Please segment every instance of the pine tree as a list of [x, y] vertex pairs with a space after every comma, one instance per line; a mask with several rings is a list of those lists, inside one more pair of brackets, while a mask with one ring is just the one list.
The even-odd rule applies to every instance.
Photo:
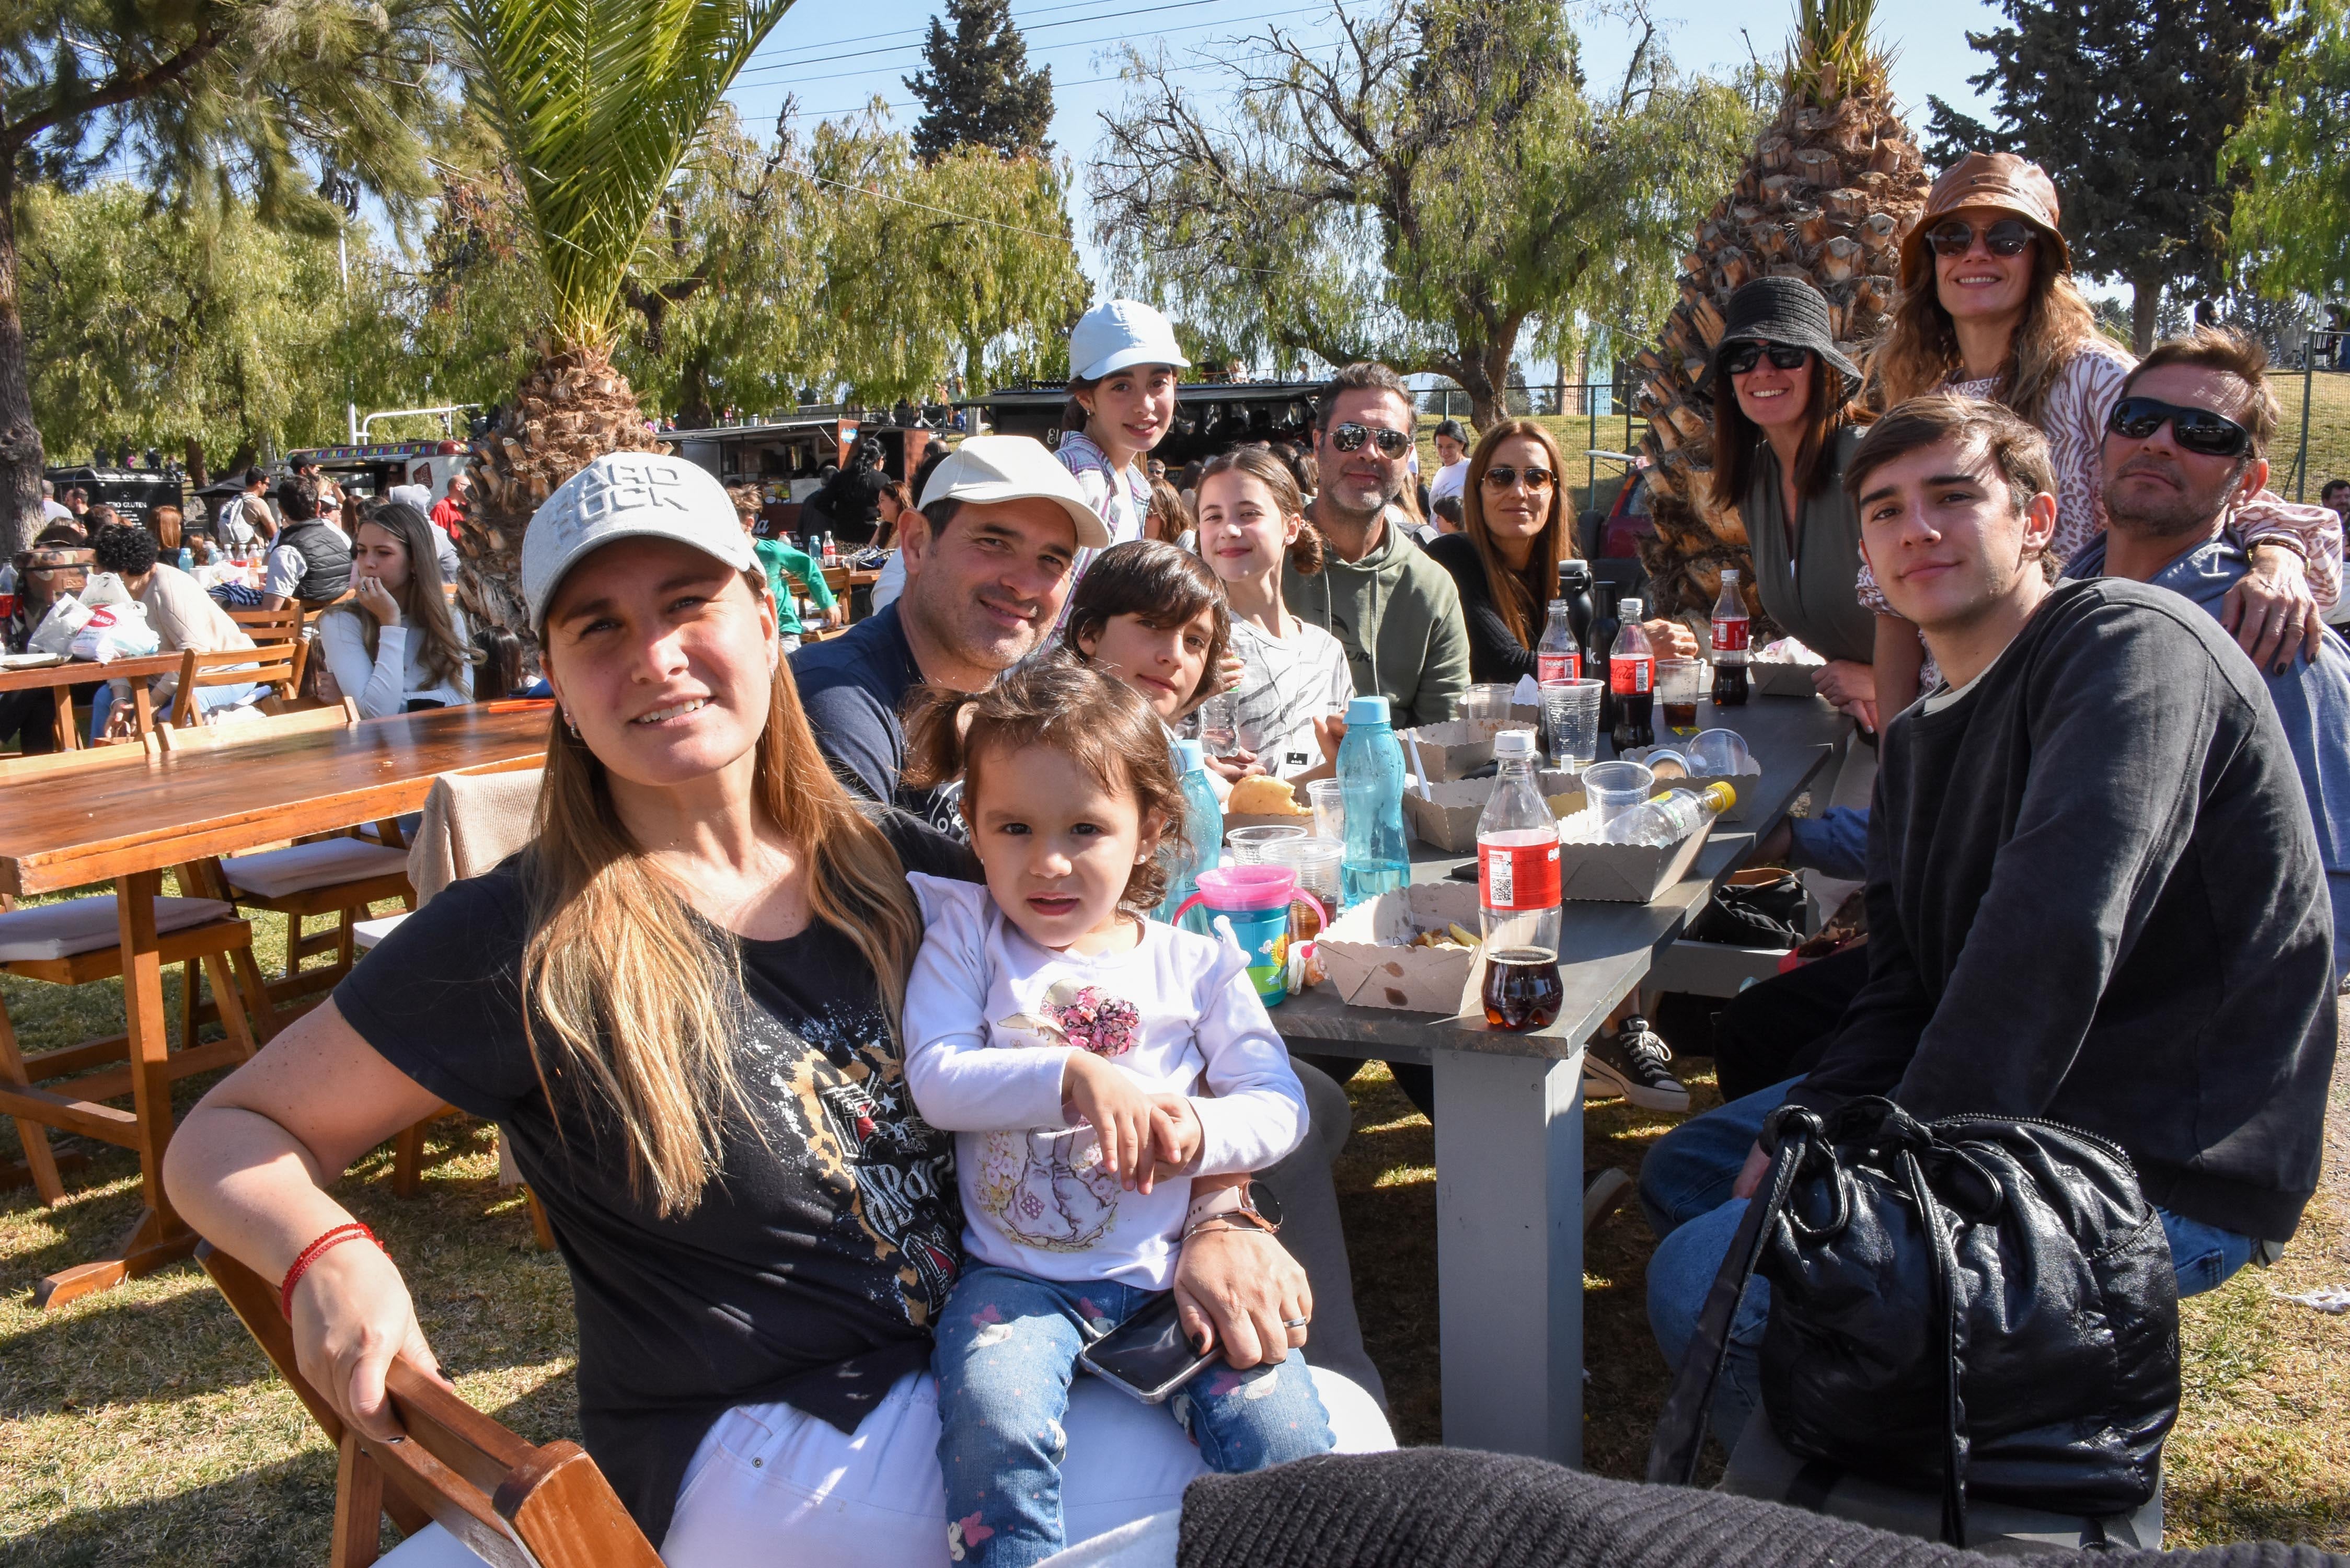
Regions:
[[2013, 26], [1968, 39], [1991, 61], [1970, 84], [1993, 97], [2000, 123], [1991, 127], [1930, 99], [1933, 153], [1945, 161], [1969, 151], [2012, 151], [2042, 164], [2058, 186], [2076, 270], [2091, 276], [2125, 278], [2134, 290], [2133, 335], [2140, 355], [2151, 348], [2163, 291], [2173, 286], [2201, 295], [2224, 288], [2228, 281], [2227, 238], [2234, 196], [2248, 176], [2220, 173], [2220, 151], [2267, 91], [2277, 64], [2298, 28], [2281, 25], [2276, 0], [2104, 0], [2089, 5], [2051, 5], [2041, 0], [2000, 0]]
[[1889, 90], [1887, 56], [1869, 36], [1874, 0], [1803, 0], [1775, 118], [1762, 133], [1737, 184], [1700, 225], [1679, 283], [1682, 300], [1669, 315], [1658, 344], [1637, 356], [1631, 372], [1641, 381], [1636, 407], [1649, 427], [1640, 448], [1648, 457], [1655, 537], [1642, 546], [1658, 613], [1705, 612], [1717, 597], [1722, 568], [1740, 568], [1750, 611], [1761, 617], [1744, 525], [1735, 513], [1716, 514], [1708, 496], [1713, 454], [1711, 396], [1698, 387], [1724, 327], [1722, 312], [1731, 292], [1754, 276], [1804, 276], [1825, 296], [1835, 337], [1855, 360], [1883, 330], [1895, 293], [1899, 237], [1919, 213], [1929, 181]]
[[938, 16], [931, 17], [923, 47], [927, 69], [903, 80], [925, 107], [912, 135], [916, 153], [927, 163], [962, 145], [986, 147], [1005, 157], [1052, 151], [1045, 138], [1054, 111], [1050, 67], [1029, 68], [1024, 37], [1012, 20], [1009, 0], [947, 0], [947, 18], [952, 22], [951, 33]]

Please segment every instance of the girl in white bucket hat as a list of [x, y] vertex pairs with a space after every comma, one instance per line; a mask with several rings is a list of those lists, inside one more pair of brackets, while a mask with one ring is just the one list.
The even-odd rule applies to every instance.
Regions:
[[[1168, 320], [1156, 309], [1134, 300], [1114, 299], [1097, 306], [1080, 318], [1070, 336], [1070, 394], [1055, 452], [1105, 522], [1113, 545], [1142, 537], [1152, 495], [1146, 460], [1173, 427], [1179, 371], [1189, 367]], [[1077, 565], [1080, 574], [1092, 556], [1089, 552]]]

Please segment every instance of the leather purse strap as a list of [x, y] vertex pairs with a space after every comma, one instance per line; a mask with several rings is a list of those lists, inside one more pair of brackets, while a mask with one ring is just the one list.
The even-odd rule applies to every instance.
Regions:
[[1942, 1207], [1929, 1186], [1922, 1165], [1913, 1149], [1904, 1148], [1898, 1156], [1903, 1176], [1926, 1235], [1935, 1312], [1942, 1325], [1941, 1356], [1944, 1388], [1944, 1475], [1942, 1521], [1944, 1540], [1961, 1550], [1967, 1546], [1965, 1478], [1970, 1449], [1960, 1385], [1962, 1369], [1961, 1334], [1955, 1283], [1956, 1261]]
[[1744, 1291], [1755, 1271], [1766, 1240], [1784, 1209], [1796, 1174], [1818, 1128], [1816, 1118], [1804, 1115], [1782, 1118], [1783, 1130], [1762, 1199], [1751, 1201], [1700, 1312], [1696, 1329], [1657, 1423], [1645, 1478], [1651, 1483], [1688, 1486], [1693, 1480], [1713, 1397], [1728, 1352], [1730, 1331]]

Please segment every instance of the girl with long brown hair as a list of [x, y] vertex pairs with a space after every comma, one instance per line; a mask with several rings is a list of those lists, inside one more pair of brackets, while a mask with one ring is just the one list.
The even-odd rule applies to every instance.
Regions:
[[[1890, 327], [1869, 366], [1880, 408], [1928, 392], [1947, 391], [2003, 403], [2047, 436], [2057, 481], [2058, 522], [2047, 559], [2058, 568], [2106, 528], [2101, 452], [2107, 421], [2134, 359], [2098, 331], [2091, 307], [2074, 282], [2056, 190], [2042, 168], [2011, 153], [1971, 153], [1943, 172], [1900, 249], [1900, 290]], [[2254, 568], [2230, 593], [2223, 620], [2254, 660], [2267, 666], [2302, 643], [2314, 657], [2322, 639], [2321, 608], [2335, 602], [2342, 576], [2342, 523], [2320, 508], [2293, 506], [2264, 493], [2237, 513], [2234, 523], [2251, 548]], [[1915, 699], [1925, 653], [1914, 628], [1893, 617], [1865, 565], [1858, 576], [1860, 599], [1879, 615], [1876, 681], [1880, 709], [1888, 717]]]
[[317, 628], [318, 650], [341, 690], [358, 701], [363, 718], [380, 718], [424, 708], [468, 703], [473, 701], [472, 665], [475, 662], [463, 612], [447, 600], [434, 544], [439, 533], [421, 511], [404, 503], [379, 504], [357, 526], [352, 546], [352, 597], [320, 618]]

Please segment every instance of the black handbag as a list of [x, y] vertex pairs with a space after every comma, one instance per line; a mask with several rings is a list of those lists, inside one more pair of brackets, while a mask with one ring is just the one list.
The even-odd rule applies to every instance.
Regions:
[[1717, 887], [1706, 908], [1690, 922], [1685, 933], [1686, 940], [1744, 948], [1785, 950], [1803, 941], [1804, 889], [1794, 872], [1741, 872]]
[[1761, 1352], [1763, 1410], [1786, 1449], [1802, 1458], [1907, 1490], [1942, 1493], [1944, 1537], [1963, 1547], [1969, 1496], [2069, 1515], [2108, 1516], [2141, 1507], [2159, 1483], [2159, 1455], [2179, 1403], [2177, 1292], [2168, 1242], [2125, 1155], [2103, 1139], [2049, 1122], [1975, 1115], [1920, 1123], [1887, 1099], [1850, 1101], [1824, 1120], [1803, 1106], [1780, 1106], [1764, 1126], [1774, 1162], [1715, 1280], [1657, 1429], [1648, 1480], [1689, 1484], [1741, 1293], [1758, 1267], [1773, 1293]]

